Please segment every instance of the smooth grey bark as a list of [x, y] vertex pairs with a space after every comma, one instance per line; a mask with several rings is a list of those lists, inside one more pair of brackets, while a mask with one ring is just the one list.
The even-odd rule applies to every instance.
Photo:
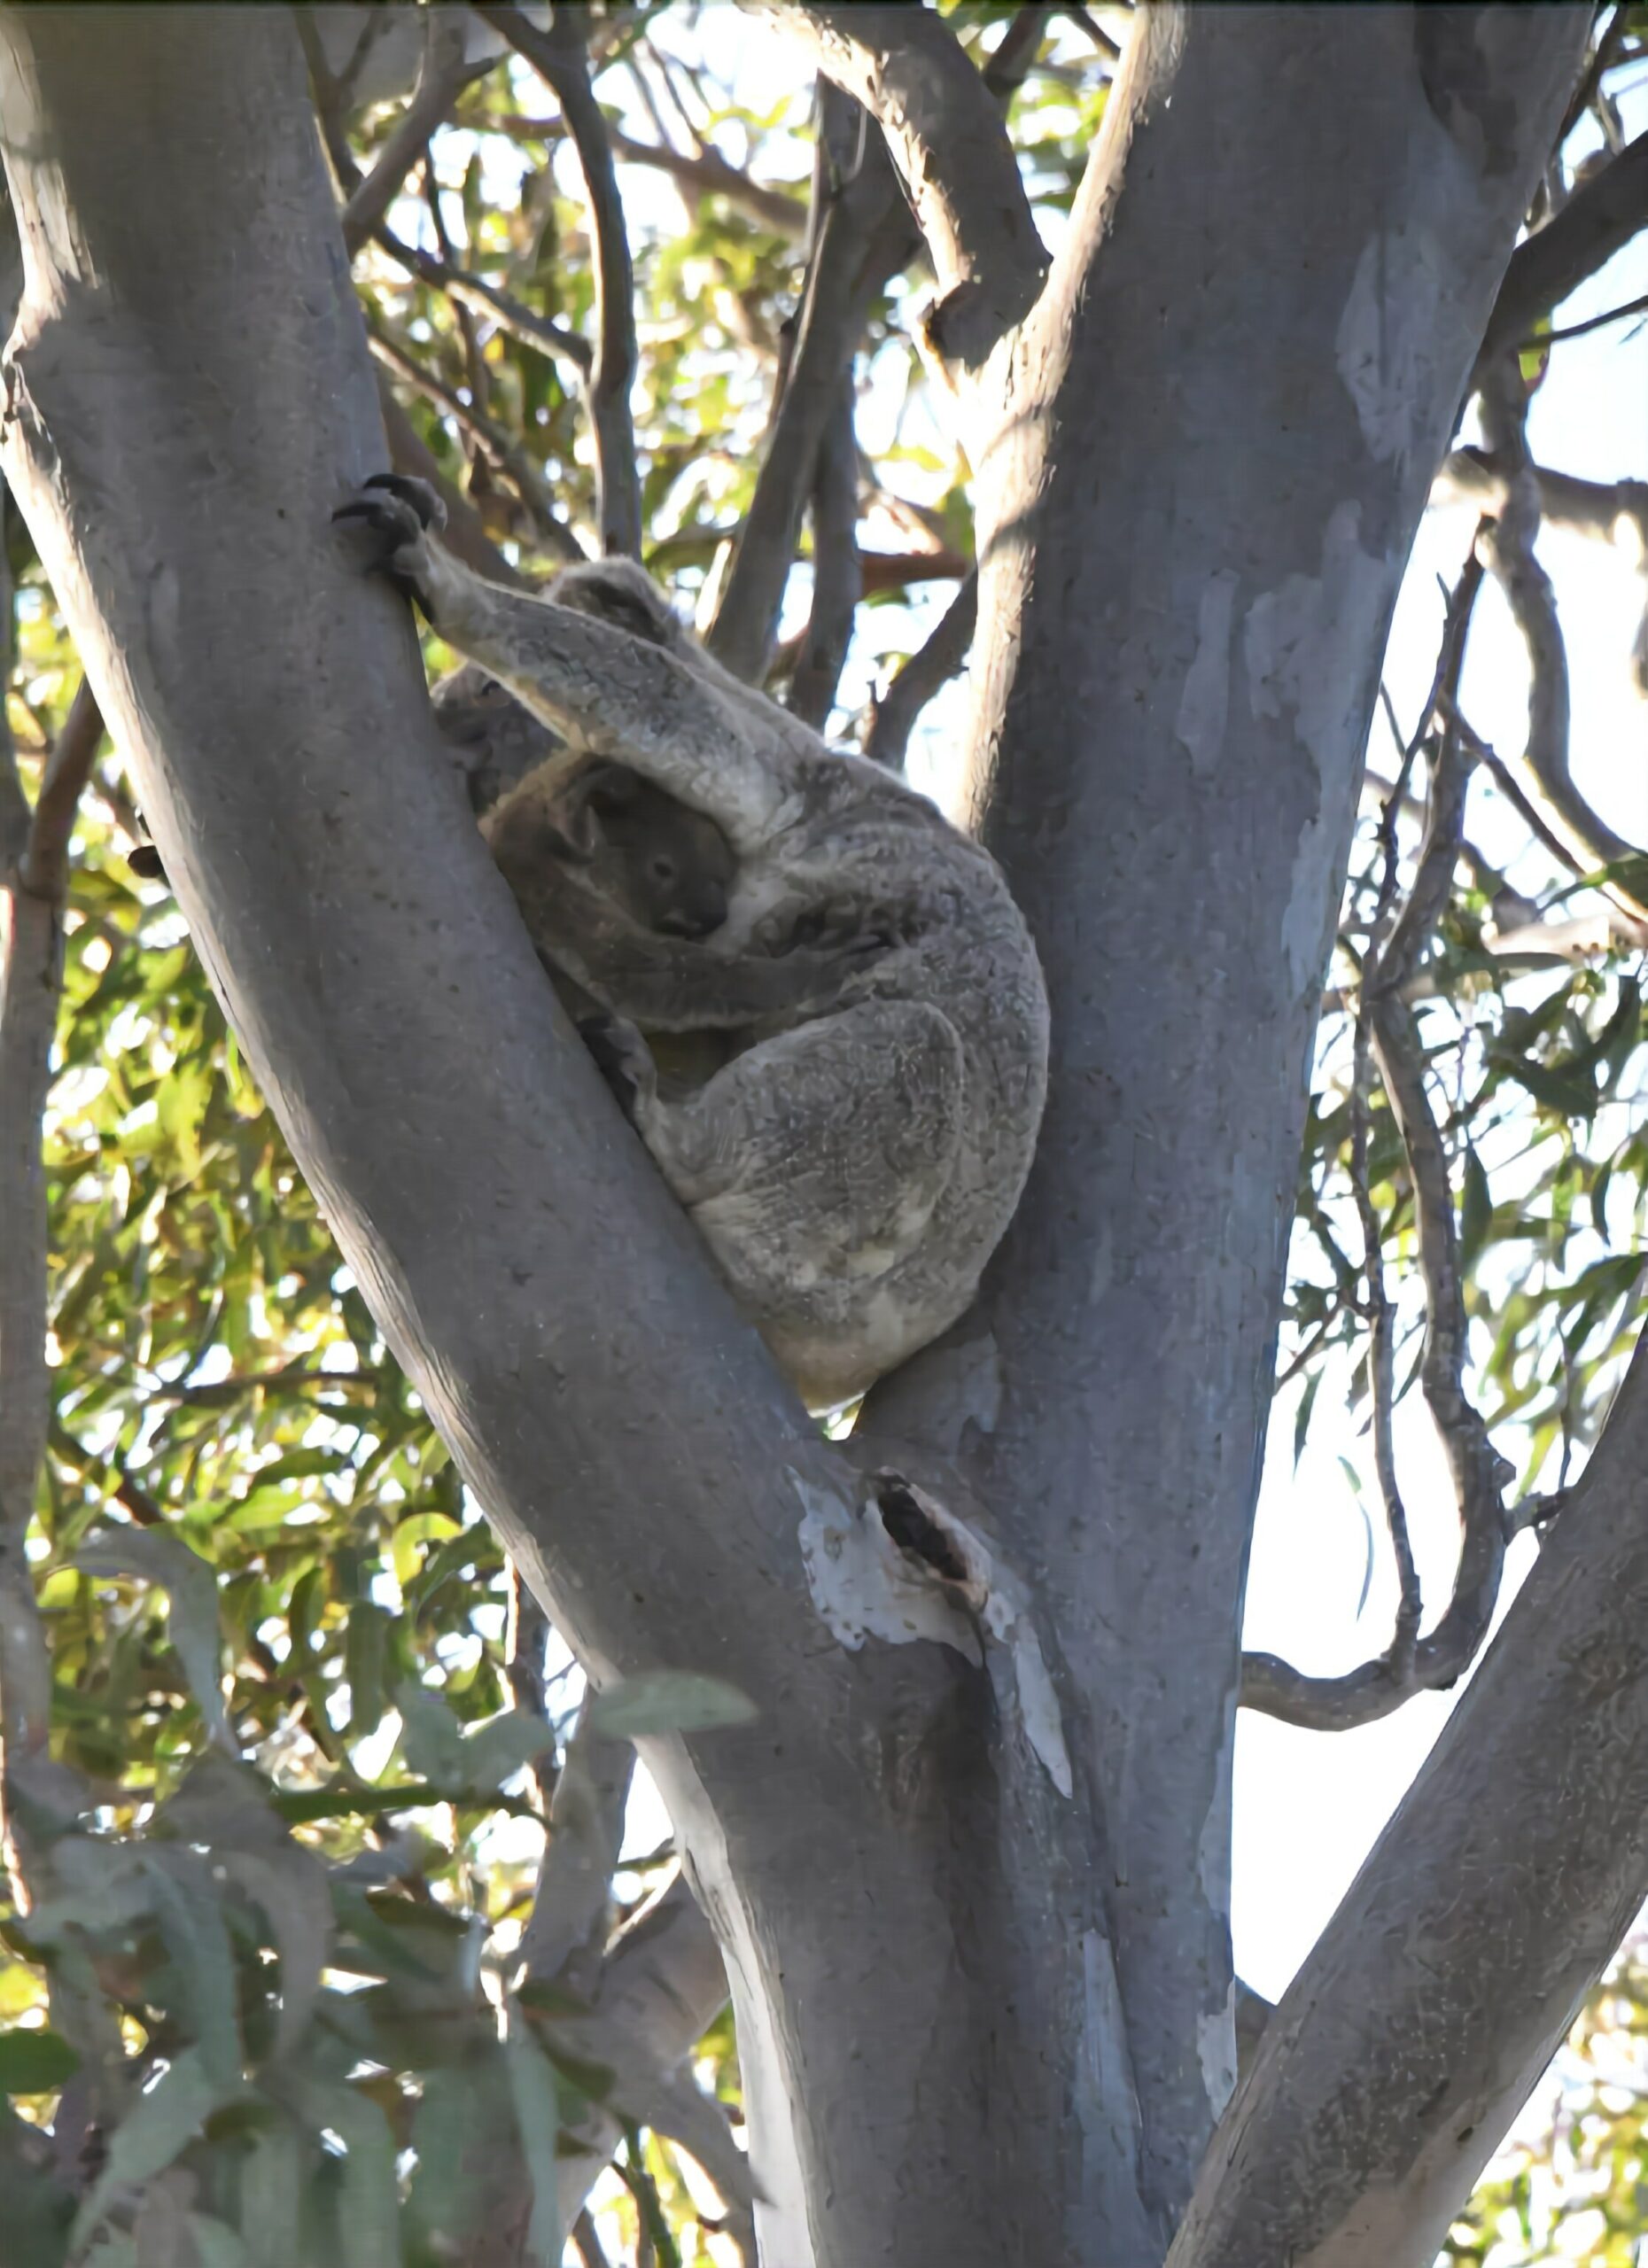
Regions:
[[1154, 2233], [1166, 2242], [1234, 2076], [1228, 1915], [1230, 1764], [1242, 1584], [1263, 1449], [1310, 1046], [1389, 612], [1419, 516], [1578, 59], [1588, 20], [1578, 9], [1151, 9], [1135, 41], [1045, 296], [992, 371], [1004, 376], [978, 486], [980, 588], [968, 798], [1030, 918], [1048, 975], [1056, 1046], [1049, 1104], [1031, 1183], [975, 1317], [881, 1388], [870, 1421], [956, 1453], [1048, 1604], [1064, 1661], [1067, 1707], [1108, 1838], [1105, 1894], [1142, 2122], [1141, 2180]]
[[[983, 467], [981, 680], [972, 791], [1047, 954], [1062, 1050], [1040, 1166], [981, 1317], [883, 1392], [866, 1442], [949, 1440], [1049, 1615], [1077, 1788], [1067, 1803], [1014, 1729], [1013, 1690], [929, 1644], [843, 1653], [806, 1596], [797, 1531], [809, 1509], [851, 1514], [863, 1492], [774, 1378], [559, 1016], [428, 721], [405, 612], [360, 578], [329, 512], [384, 457], [373, 386], [289, 22], [269, 11], [11, 9], [3, 15], [4, 148], [30, 261], [4, 457], [208, 967], [365, 1294], [511, 1550], [595, 1676], [672, 1666], [713, 1670], [753, 1694], [760, 1721], [650, 1753], [730, 1961], [772, 2268], [1160, 2261], [1233, 2067], [1227, 1930], [1229, 1729], [1240, 1582], [1258, 1468], [1310, 1024], [1342, 874], [1355, 776], [1395, 579], [1584, 31], [1580, 10], [1154, 12], [1039, 312], [991, 368], [1000, 439]], [[1426, 14], [1467, 22], [1469, 71], [1439, 82]]]

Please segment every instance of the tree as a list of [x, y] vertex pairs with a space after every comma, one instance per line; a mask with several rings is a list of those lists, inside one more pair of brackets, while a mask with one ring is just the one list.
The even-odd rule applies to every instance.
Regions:
[[[937, 294], [913, 326], [972, 470], [944, 537], [977, 561], [963, 801], [1023, 905], [1054, 1006], [1055, 1071], [1037, 1169], [975, 1314], [869, 1396], [846, 1441], [826, 1439], [772, 1371], [565, 1026], [474, 832], [465, 826], [403, 610], [329, 532], [330, 513], [386, 453], [452, 476], [455, 541], [525, 574], [589, 541], [700, 564], [722, 532], [696, 385], [710, 375], [660, 326], [651, 372], [639, 360], [617, 156], [591, 69], [634, 65], [651, 102], [680, 99], [650, 17], [374, 11], [355, 45], [281, 12], [12, 9], [0, 15], [0, 127], [26, 270], [0, 461], [91, 687], [10, 815], [4, 1731], [18, 1914], [11, 1938], [48, 1979], [51, 2027], [25, 2039], [26, 2120], [5, 2131], [27, 2237], [43, 2259], [548, 2258], [616, 2130], [636, 2200], [638, 2247], [663, 2250], [671, 2135], [704, 2163], [742, 2228], [736, 2153], [681, 2072], [721, 1984], [684, 1888], [605, 1952], [626, 1742], [661, 1789], [727, 1965], [765, 2256], [772, 2264], [1425, 2262], [1648, 1891], [1648, 1668], [1635, 1611], [1647, 1410], [1636, 1364], [1582, 1475], [1567, 1485], [1634, 1320], [1636, 1266], [1528, 1294], [1486, 1365], [1502, 1419], [1531, 1410], [1562, 1435], [1554, 1493], [1506, 1507], [1510, 1473], [1468, 1389], [1471, 1307], [1487, 1254], [1520, 1268], [1473, 1137], [1515, 1088], [1570, 1130], [1549, 1199], [1563, 1218], [1605, 1162], [1585, 1146], [1621, 1086], [1641, 1013], [1619, 947], [1640, 945], [1641, 854], [1605, 827], [1574, 785], [1547, 586], [1531, 548], [1541, 509], [1642, 519], [1641, 485], [1566, 490], [1531, 462], [1519, 348], [1644, 217], [1642, 143], [1581, 186], [1551, 152], [1639, 54], [1634, 12], [1451, 7], [1379, 12], [1153, 10], [1133, 27], [1048, 258], [1001, 112], [1053, 35], [1053, 11], [751, 8], [824, 84], [811, 209], [662, 128], [649, 162], [727, 199], [713, 279], [723, 331], [758, 334], [807, 258], [760, 470], [741, 495], [711, 648], [761, 679], [773, 663], [792, 557], [811, 513], [812, 617], [781, 659], [790, 699], [828, 715], [862, 586], [851, 371], [918, 253]], [[1280, 2008], [1232, 2101], [1236, 2035], [1228, 1926], [1229, 1757], [1238, 1693], [1282, 1714], [1347, 1723], [1458, 1679], [1497, 1597], [1507, 1534], [1546, 1530], [1540, 1558], [1413, 1791]], [[1369, 1247], [1294, 1309], [1316, 1364], [1364, 1339], [1402, 1605], [1388, 1649], [1331, 1685], [1240, 1654], [1240, 1610], [1304, 1139], [1303, 1219], [1339, 1254], [1347, 1206]], [[1442, 1115], [1420, 1000], [1493, 974], [1482, 920], [1499, 881], [1462, 839], [1474, 735], [1459, 668], [1484, 573], [1504, 587], [1533, 658], [1537, 825], [1605, 910], [1600, 961], [1567, 973], [1535, 1015], [1507, 1006], [1469, 1107]], [[124, 1343], [80, 1353], [53, 1422], [40, 1360], [45, 1285], [38, 1128], [66, 832], [105, 718], [233, 1043], [143, 900], [96, 860], [70, 939], [67, 1000], [78, 1029], [143, 1028], [138, 1086], [95, 1091], [47, 1163], [63, 1222], [98, 1238], [82, 1271]], [[1480, 395], [1484, 447], [1449, 460], [1493, 509], [1449, 605], [1435, 685], [1352, 878], [1349, 1063], [1306, 1116], [1307, 1078], [1397, 584], [1463, 401]], [[551, 1779], [548, 1855], [519, 1951], [486, 1999], [462, 1903], [494, 1922], [514, 1894], [507, 1866], [477, 1895], [463, 1877], [498, 1790], [548, 1748], [534, 1599], [599, 1695]], [[1453, 1601], [1427, 1632], [1388, 1451], [1401, 1320], [1383, 1256], [1411, 1262], [1427, 1307], [1420, 1383], [1453, 1466], [1465, 1536]], [[587, 246], [562, 260], [547, 174], [503, 252], [479, 155], [427, 239], [401, 234], [395, 202], [443, 120], [485, 136], [565, 131], [587, 198]], [[894, 1585], [950, 1643], [891, 1643], [824, 1616], [806, 1545], [860, 1553], [872, 1610]], [[475, 1632], [493, 1548], [464, 1522], [459, 1475], [519, 1572], [509, 1711]], [[971, 580], [881, 703], [871, 741], [885, 752], [967, 645]], [[142, 1159], [148, 1121], [176, 1154], [138, 1223], [109, 1208], [105, 1148]], [[373, 1784], [352, 1747], [394, 1703], [403, 1778]], [[403, 108], [359, 113], [411, 24], [423, 43]], [[440, 1798], [444, 1861], [368, 1830]], [[556, 120], [514, 109], [497, 41], [554, 92]], [[214, 1562], [237, 1675], [223, 1695], [200, 1557]], [[1559, 1324], [1566, 1400], [1526, 1375]], [[397, 1625], [368, 1570], [381, 1553], [415, 1606]], [[284, 1359], [260, 1371], [260, 1302], [277, 1301]], [[957, 1536], [991, 1609], [957, 1606]], [[1048, 204], [1076, 139], [1036, 148]], [[1401, 816], [1425, 760], [1422, 845]]]

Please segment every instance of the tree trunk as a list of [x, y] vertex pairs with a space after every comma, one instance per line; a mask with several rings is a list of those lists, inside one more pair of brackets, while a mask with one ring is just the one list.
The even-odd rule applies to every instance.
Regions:
[[983, 491], [983, 677], [971, 791], [1046, 952], [1060, 1062], [1039, 1168], [989, 1297], [1000, 1383], [967, 1360], [979, 1327], [890, 1386], [869, 1427], [959, 1449], [1017, 1565], [1043, 1595], [1077, 1784], [1067, 1801], [1020, 1732], [1011, 1684], [932, 1644], [843, 1651], [811, 1600], [797, 1539], [807, 1518], [856, 1531], [863, 1489], [777, 1380], [564, 1021], [471, 826], [426, 713], [407, 618], [328, 524], [352, 485], [386, 462], [369, 363], [285, 11], [7, 9], [2, 130], [28, 261], [3, 456], [207, 966], [363, 1293], [510, 1550], [596, 1678], [672, 1666], [714, 1671], [757, 1698], [755, 1726], [649, 1745], [731, 1966], [772, 2268], [1158, 2261], [1230, 2080], [1227, 1777], [1240, 1580], [1256, 1482], [1313, 1008], [1342, 876], [1354, 784], [1395, 580], [1584, 30], [1577, 10], [1159, 13], [1123, 87], [1047, 295], [1013, 348]]
[[1559, 9], [1153, 9], [1131, 48], [1046, 293], [1007, 355], [996, 446], [982, 458], [969, 802], [1032, 924], [1050, 983], [1055, 1060], [1036, 1169], [979, 1313], [882, 1388], [872, 1422], [956, 1453], [1050, 1606], [1108, 1838], [1110, 1880], [1092, 1901], [1113, 1933], [1144, 2134], [1140, 2178], [1156, 2240], [1169, 2235], [1235, 2076], [1228, 1913], [1230, 1769], [1242, 1588], [1263, 1450], [1314, 1029], [1390, 610], [1413, 533], [1586, 35], [1583, 12]]

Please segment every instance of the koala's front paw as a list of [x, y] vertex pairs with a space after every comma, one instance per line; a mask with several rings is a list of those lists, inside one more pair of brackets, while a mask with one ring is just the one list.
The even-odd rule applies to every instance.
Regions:
[[350, 523], [366, 527], [376, 540], [368, 571], [382, 572], [396, 587], [430, 610], [431, 553], [427, 537], [439, 532], [446, 524], [446, 507], [435, 490], [419, 478], [391, 473], [373, 475], [352, 498], [332, 514], [333, 524]]
[[580, 1019], [577, 1030], [632, 1123], [641, 1107], [657, 1097], [657, 1072], [651, 1055], [639, 1029], [626, 1019], [605, 1013]]

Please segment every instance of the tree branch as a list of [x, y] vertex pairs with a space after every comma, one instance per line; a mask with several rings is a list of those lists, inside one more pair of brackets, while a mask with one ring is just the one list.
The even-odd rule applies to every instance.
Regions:
[[856, 534], [858, 517], [858, 457], [854, 424], [854, 392], [851, 374], [842, 381], [837, 410], [827, 427], [819, 454], [812, 494], [813, 588], [810, 618], [791, 680], [788, 705], [801, 718], [822, 732], [828, 718], [851, 639], [856, 611], [863, 585]]
[[634, 277], [627, 233], [605, 121], [592, 89], [584, 42], [583, 11], [556, 9], [548, 31], [541, 31], [512, 6], [481, 4], [478, 10], [540, 74], [556, 94], [574, 144], [586, 183], [595, 249], [596, 346], [589, 378], [589, 402], [596, 458], [599, 523], [602, 552], [639, 557], [641, 534], [640, 490], [630, 400], [638, 366], [634, 307]]
[[876, 4], [774, 4], [774, 0], [742, 0], [808, 57], [813, 66], [864, 106], [882, 127], [933, 259], [941, 296], [921, 319], [925, 340], [941, 361], [971, 370], [982, 365], [999, 338], [1022, 320], [1039, 293], [1047, 266], [1011, 145], [990, 95], [948, 26], [929, 10]]
[[946, 681], [957, 674], [965, 664], [976, 627], [977, 573], [970, 569], [946, 610], [921, 648], [900, 667], [884, 693], [875, 700], [865, 754], [893, 768], [902, 769], [910, 734], [921, 711]]
[[1432, 2261], [1472, 2184], [1563, 2038], [1648, 1891], [1648, 1651], [1640, 1609], [1648, 1568], [1643, 1473], [1648, 1466], [1648, 1347], [1639, 1345], [1591, 1462], [1427, 1761], [1263, 2034], [1251, 2074], [1208, 2154], [1167, 2268], [1270, 2268], [1288, 2258], [1364, 2268]]
[[66, 895], [69, 842], [81, 798], [104, 734], [103, 720], [89, 683], [82, 678], [44, 767], [19, 875], [19, 887], [59, 910]]
[[1567, 199], [1559, 213], [1513, 252], [1479, 353], [1474, 386], [1534, 329], [1535, 323], [1622, 248], [1648, 221], [1648, 136], [1641, 136]]
[[464, 89], [495, 66], [495, 54], [474, 60], [466, 59], [466, 14], [463, 10], [437, 7], [426, 11], [423, 25], [424, 45], [417, 82], [408, 107], [387, 137], [370, 174], [355, 185], [342, 212], [340, 223], [346, 246], [352, 258], [381, 221], [439, 127], [444, 122]]
[[577, 334], [537, 314], [515, 297], [480, 276], [455, 267], [397, 237], [385, 224], [374, 230], [373, 238], [396, 261], [427, 284], [492, 316], [501, 329], [552, 359], [570, 363], [580, 384], [588, 381], [593, 358], [588, 344]]
[[920, 241], [882, 140], [859, 108], [832, 88], [821, 88], [812, 208], [814, 233], [792, 360], [777, 394], [763, 462], [707, 644], [716, 659], [747, 681], [759, 682], [766, 669], [821, 442], [875, 297], [919, 251]]
[[[509, 1550], [599, 1686], [622, 1676], [709, 1669], [757, 1701], [754, 1725], [649, 1736], [648, 1759], [731, 1950], [769, 2249], [805, 2262], [808, 2230], [845, 2217], [845, 2257], [868, 2257], [871, 2226], [922, 2227], [953, 2250], [995, 2193], [977, 2097], [961, 2106], [972, 2142], [944, 2193], [903, 2197], [886, 2143], [912, 2099], [991, 2054], [999, 2008], [949, 1991], [964, 1902], [946, 1861], [917, 1860], [906, 1813], [862, 1751], [862, 1725], [895, 1722], [918, 1754], [943, 1737], [999, 1792], [1009, 1776], [988, 1735], [989, 1681], [954, 1651], [919, 1645], [845, 1650], [820, 1618], [797, 1537], [806, 1521], [851, 1533], [865, 1517], [864, 1485], [780, 1379], [564, 1016], [476, 828], [429, 710], [411, 618], [330, 517], [385, 453], [374, 386], [290, 19], [283, 12], [61, 9], [0, 12], [0, 136], [35, 280], [10, 344], [4, 465], [138, 790], [183, 912], [252, 1068], [376, 1318]], [[912, 2012], [866, 2070], [857, 1995]], [[809, 1833], [773, 1836], [773, 1774], [809, 1790]], [[1027, 1750], [1021, 1808], [1044, 1819], [1066, 1804]], [[802, 2068], [836, 2115], [801, 2121]], [[870, 1946], [861, 1916], [869, 1883], [881, 1925]], [[872, 2162], [890, 2168], [863, 2197], [854, 2182]]]
[[1513, 357], [1489, 367], [1479, 365], [1481, 410], [1490, 453], [1506, 470], [1504, 503], [1496, 521], [1486, 524], [1481, 540], [1487, 563], [1499, 584], [1528, 652], [1530, 677], [1528, 737], [1524, 760], [1549, 807], [1594, 866], [1631, 862], [1644, 853], [1601, 820], [1573, 779], [1570, 758], [1570, 702], [1566, 653], [1550, 579], [1534, 553], [1541, 514], [1541, 489], [1528, 451], [1526, 432], [1528, 398]]
[[[806, 205], [793, 194], [758, 183], [708, 146], [690, 154], [662, 144], [641, 143], [616, 128], [608, 126], [609, 138], [615, 160], [666, 173], [686, 191], [723, 198], [726, 202], [773, 233], [791, 241], [802, 238], [806, 232]], [[552, 143], [567, 130], [561, 120], [507, 115], [494, 121], [501, 132]]]

